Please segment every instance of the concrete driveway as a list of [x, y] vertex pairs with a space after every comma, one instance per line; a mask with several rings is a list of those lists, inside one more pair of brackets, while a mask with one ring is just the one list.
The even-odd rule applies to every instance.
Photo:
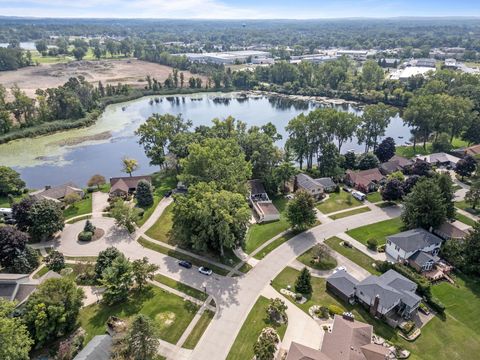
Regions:
[[92, 193], [92, 212], [94, 217], [98, 216], [102, 215], [98, 213], [102, 213], [109, 204], [108, 202], [109, 196], [109, 194], [98, 191]]

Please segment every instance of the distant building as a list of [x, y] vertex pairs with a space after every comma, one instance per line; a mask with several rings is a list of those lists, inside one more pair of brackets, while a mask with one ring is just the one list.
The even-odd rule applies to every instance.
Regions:
[[458, 67], [457, 60], [455, 59], [449, 58], [451, 59], [445, 59], [444, 66], [444, 67], [453, 69], [457, 69]]
[[49, 186], [45, 186], [45, 188], [31, 193], [29, 195], [34, 198], [39, 200], [44, 199], [52, 200], [58, 202], [62, 200], [68, 195], [72, 193], [77, 193], [82, 199], [84, 196], [84, 191], [78, 187], [78, 186], [71, 182], [65, 184], [53, 187]]
[[425, 58], [422, 58], [414, 60], [410, 63], [415, 66], [418, 67], [425, 67], [436, 68], [436, 61], [435, 59]]
[[379, 65], [384, 68], [397, 68], [400, 63], [400, 59], [392, 58], [383, 58], [378, 61], [378, 63]]
[[361, 171], [357, 171], [347, 170], [346, 173], [344, 182], [348, 185], [353, 187], [362, 192], [367, 193], [376, 191], [385, 178], [378, 168], [373, 168], [375, 169], [370, 169]]
[[435, 256], [439, 253], [441, 245], [443, 241], [441, 238], [421, 228], [417, 228], [399, 233], [394, 235], [388, 236], [387, 239], [385, 251], [389, 256], [397, 261], [407, 261], [416, 253], [420, 251]]
[[301, 173], [295, 176], [294, 190], [296, 191], [300, 190], [305, 191], [311, 195], [317, 200], [323, 199], [324, 195], [324, 188], [322, 184], [318, 181], [312, 178], [306, 174]]
[[462, 148], [455, 150], [455, 152], [458, 156], [463, 158], [466, 155], [476, 156], [480, 156], [480, 144], [476, 144], [478, 145], [473, 145], [468, 147]]
[[395, 155], [387, 162], [383, 163], [379, 165], [379, 169], [382, 174], [387, 175], [388, 175], [394, 172], [400, 171], [404, 171], [415, 163], [411, 160], [397, 155]]
[[261, 223], [266, 222], [275, 221], [280, 219], [280, 214], [268, 196], [261, 180], [255, 179], [248, 182], [250, 189], [249, 201], [251, 205], [257, 216], [257, 222]]
[[367, 50], [337, 50], [336, 55], [339, 56], [346, 56], [352, 58], [356, 60], [366, 60], [369, 55], [373, 55], [377, 52], [373, 51]]
[[138, 185], [139, 181], [144, 180], [151, 184], [152, 180], [151, 176], [128, 176], [124, 177], [118, 177], [110, 178], [110, 184], [111, 186], [109, 194], [114, 197], [124, 197], [131, 193], [135, 192]]
[[417, 160], [424, 161], [432, 165], [439, 166], [447, 166], [454, 167], [457, 163], [461, 159], [457, 157], [446, 153], [433, 153], [435, 154], [423, 155], [418, 155], [416, 158]]
[[268, 62], [267, 58], [271, 58], [271, 54], [265, 51], [245, 50], [241, 50], [239, 51], [220, 52], [204, 53], [194, 53], [180, 54], [186, 56], [188, 60], [192, 62], [205, 63], [221, 64], [226, 65], [231, 65], [237, 63], [245, 63], [249, 62], [258, 61], [258, 59], [263, 59], [264, 63]]

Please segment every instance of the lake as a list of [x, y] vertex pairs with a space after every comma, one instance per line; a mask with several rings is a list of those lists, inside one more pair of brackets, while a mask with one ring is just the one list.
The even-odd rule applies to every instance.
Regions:
[[[99, 173], [107, 178], [121, 175], [121, 161], [123, 157], [130, 157], [138, 160], [140, 167], [136, 174], [146, 174], [156, 171], [159, 167], [151, 167], [142, 149], [138, 144], [134, 131], [153, 113], [182, 114], [184, 118], [192, 120], [194, 127], [200, 125], [210, 125], [213, 118], [225, 118], [230, 115], [250, 125], [262, 125], [268, 122], [275, 124], [283, 139], [278, 142], [278, 146], [283, 146], [287, 137], [285, 127], [290, 119], [303, 112], [307, 113], [316, 107], [325, 106], [308, 102], [290, 100], [285, 98], [261, 96], [257, 98], [237, 99], [235, 94], [222, 94], [221, 97], [232, 97], [223, 101], [214, 100], [220, 94], [205, 93], [199, 94], [162, 97], [145, 97], [125, 103], [109, 105], [93, 126], [29, 139], [22, 139], [0, 145], [0, 165], [10, 166], [18, 170], [29, 188], [38, 188], [48, 185], [58, 185], [71, 180], [80, 186], [85, 186], [88, 179], [94, 174]], [[385, 135], [393, 137], [399, 146], [410, 137], [409, 128], [404, 125], [402, 119], [395, 117], [391, 122]], [[342, 146], [342, 152], [349, 150], [363, 151], [363, 146], [358, 144], [355, 140]], [[335, 105], [337, 109], [361, 114], [361, 110], [349, 105]], [[159, 98], [160, 102], [151, 101], [155, 98]]]

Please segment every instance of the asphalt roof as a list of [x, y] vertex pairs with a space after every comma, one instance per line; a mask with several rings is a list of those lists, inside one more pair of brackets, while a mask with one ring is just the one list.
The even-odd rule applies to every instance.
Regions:
[[431, 255], [430, 254], [423, 251], [418, 251], [412, 255], [409, 259], [421, 267], [425, 265], [427, 263], [431, 261], [435, 261], [435, 258]]
[[336, 187], [336, 183], [329, 177], [325, 177], [321, 178], [318, 178], [314, 180], [316, 181], [322, 185], [322, 186], [326, 188], [331, 187]]
[[437, 245], [441, 244], [443, 240], [439, 237], [421, 228], [417, 228], [399, 233], [394, 235], [388, 236], [387, 239], [388, 240], [403, 250], [407, 252], [412, 252], [423, 249], [432, 245]]
[[97, 335], [89, 342], [81, 352], [77, 354], [74, 360], [103, 360], [110, 359], [111, 350], [112, 344], [112, 339], [110, 335]]
[[319, 187], [323, 189], [323, 186], [317, 181], [306, 174], [301, 173], [296, 176], [297, 185], [302, 188], [307, 190], [316, 189]]
[[340, 270], [328, 277], [327, 282], [347, 296], [352, 296], [355, 292], [355, 286], [360, 282], [344, 270]]

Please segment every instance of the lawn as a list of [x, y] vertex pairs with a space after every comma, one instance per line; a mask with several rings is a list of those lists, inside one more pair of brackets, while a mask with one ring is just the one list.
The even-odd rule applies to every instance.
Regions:
[[368, 271], [373, 274], [378, 275], [380, 274], [375, 268], [372, 264], [376, 261], [375, 260], [357, 249], [352, 247], [353, 248], [346, 247], [340, 244], [344, 241], [337, 237], [331, 237], [325, 241], [325, 244], [329, 246], [333, 250], [337, 252], [355, 263]]
[[162, 198], [163, 198], [166, 192], [176, 187], [177, 181], [176, 176], [173, 174], [162, 172], [158, 172], [153, 174], [152, 175], [152, 184], [154, 188], [154, 202], [151, 206], [147, 207], [141, 207], [144, 211], [143, 216], [137, 221], [137, 225], [141, 226], [146, 222], [153, 212]]
[[76, 216], [78, 216], [88, 214], [92, 212], [92, 195], [90, 194], [86, 194], [84, 198], [76, 202], [63, 211], [65, 219], [67, 220]]
[[478, 330], [480, 327], [480, 283], [468, 277], [456, 277], [455, 280], [456, 285], [452, 285], [446, 282], [441, 283], [432, 287], [432, 292], [446, 307], [446, 318], [443, 322], [439, 317], [434, 319], [422, 329], [422, 334], [415, 342], [408, 345], [409, 350], [413, 351], [411, 359], [420, 360], [453, 360], [474, 359], [480, 351], [480, 333]]
[[185, 294], [200, 300], [205, 301], [208, 297], [208, 295], [202, 291], [198, 290], [187, 285], [165, 276], [160, 274], [156, 274], [154, 278], [156, 281], [177, 290]]
[[260, 260], [267, 256], [270, 252], [274, 250], [279, 246], [290, 239], [295, 235], [296, 235], [292, 230], [284, 235], [278, 238], [264, 248], [254, 256], [254, 258]]
[[37, 279], [41, 277], [46, 274], [49, 270], [46, 266], [44, 266], [32, 277], [35, 279]]
[[[173, 210], [174, 202], [164, 209], [163, 213], [157, 221], [151, 228], [146, 231], [146, 235], [156, 240], [175, 246], [179, 245], [175, 241], [171, 236], [171, 231], [173, 224]], [[207, 257], [211, 258], [212, 260], [220, 262], [229, 266], [233, 266], [237, 264], [241, 261], [231, 250], [226, 249], [225, 254], [223, 258], [215, 254], [209, 253], [202, 253], [196, 252], [189, 248], [185, 248], [185, 250]], [[179, 246], [183, 248], [185, 247]]]
[[[426, 144], [426, 149], [423, 148], [423, 143], [418, 143], [414, 151], [413, 146], [396, 146], [396, 155], [408, 158], [412, 158], [416, 155], [424, 155], [433, 153], [432, 146], [431, 142]], [[468, 146], [468, 143], [458, 138], [454, 138], [452, 144], [454, 149]]]
[[368, 225], [357, 228], [347, 231], [347, 234], [362, 243], [366, 245], [369, 239], [373, 239], [377, 240], [379, 246], [386, 243], [386, 237], [397, 233], [401, 232], [403, 228], [403, 223], [400, 217], [391, 219]]
[[141, 237], [137, 240], [141, 245], [151, 250], [176, 258], [180, 260], [185, 260], [189, 261], [196, 266], [204, 266], [208, 267], [218, 274], [223, 275], [227, 275], [229, 271], [225, 269], [216, 266], [208, 262], [204, 261], [198, 259], [177, 251], [165, 247], [147, 240]]
[[[10, 208], [11, 206], [8, 196], [0, 196], [0, 208]], [[17, 195], [13, 196], [13, 198], [14, 202], [18, 202], [26, 196], [28, 194], [20, 194], [22, 195]]]
[[456, 212], [455, 216], [456, 220], [457, 220], [465, 224], [473, 227], [475, 224], [476, 223], [475, 220], [474, 220], [469, 217], [464, 215], [457, 212]]
[[480, 209], [472, 209], [470, 205], [465, 201], [463, 200], [464, 201], [456, 202], [455, 201], [455, 205], [456, 207], [466, 211], [475, 215], [480, 216]]
[[320, 261], [316, 262], [313, 261], [313, 257], [315, 249], [313, 247], [298, 257], [297, 256], [297, 260], [307, 266], [317, 270], [329, 270], [334, 269], [337, 265], [335, 258], [328, 254], [321, 259]]
[[251, 225], [248, 231], [245, 244], [245, 249], [244, 249], [247, 254], [251, 253], [261, 245], [275, 236], [286, 230], [290, 227], [285, 215], [285, 211], [288, 200], [282, 197], [278, 197], [272, 200], [277, 209], [280, 213], [280, 220], [278, 221], [260, 224]]
[[342, 218], [351, 216], [356, 215], [362, 213], [371, 211], [371, 209], [370, 208], [366, 206], [366, 207], [357, 208], [355, 209], [339, 213], [329, 216], [331, 219], [336, 220]]
[[328, 199], [321, 202], [316, 206], [318, 210], [325, 214], [328, 214], [334, 212], [343, 210], [362, 205], [362, 203], [354, 198], [350, 193], [340, 190], [340, 193], [330, 193]]
[[185, 301], [182, 298], [158, 288], [152, 286], [144, 292], [139, 294], [135, 293], [126, 301], [112, 306], [108, 306], [101, 303], [88, 306], [82, 309], [79, 316], [80, 324], [86, 331], [85, 344], [94, 336], [104, 334], [106, 330], [104, 325], [110, 316], [116, 316], [126, 320], [139, 313], [149, 316], [154, 321], [158, 328], [160, 338], [173, 344], [177, 342], [197, 312], [199, 307], [191, 302]]
[[187, 338], [185, 342], [182, 347], [189, 349], [194, 349], [197, 344], [213, 318], [215, 313], [209, 310], [205, 310], [201, 316], [199, 320]]
[[377, 192], [374, 192], [367, 194], [367, 200], [372, 203], [375, 203], [383, 201], [382, 196], [380, 192], [376, 191]]
[[268, 327], [275, 327], [281, 339], [284, 336], [287, 326], [284, 324], [278, 327], [270, 322], [267, 316], [266, 310], [269, 304], [269, 300], [261, 295], [254, 305], [243, 324], [241, 329], [237, 336], [235, 341], [231, 348], [226, 360], [241, 360], [252, 359], [254, 356], [253, 348], [263, 328]]

